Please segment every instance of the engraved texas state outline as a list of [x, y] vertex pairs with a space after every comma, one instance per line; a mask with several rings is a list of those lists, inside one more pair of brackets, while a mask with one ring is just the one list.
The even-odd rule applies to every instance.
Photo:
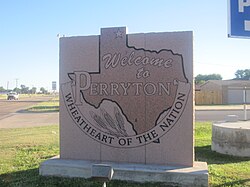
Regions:
[[[101, 34], [99, 38], [99, 72], [79, 72], [69, 73], [69, 77], [75, 81], [75, 94], [76, 104], [88, 119], [92, 118], [91, 122], [94, 126], [102, 129], [110, 135], [118, 136], [132, 136], [136, 134], [144, 133], [156, 126], [173, 105], [176, 98], [182, 98], [177, 95], [178, 82], [188, 83], [183, 67], [183, 60], [182, 55], [173, 53], [173, 51], [165, 49], [158, 51], [147, 49], [147, 43], [154, 42], [142, 37], [140, 41], [144, 44], [143, 48], [138, 48], [128, 45], [128, 35], [126, 35], [126, 28], [123, 27], [119, 28], [106, 28], [101, 30]], [[87, 115], [85, 109], [89, 110]], [[82, 93], [79, 96], [77, 92]]]

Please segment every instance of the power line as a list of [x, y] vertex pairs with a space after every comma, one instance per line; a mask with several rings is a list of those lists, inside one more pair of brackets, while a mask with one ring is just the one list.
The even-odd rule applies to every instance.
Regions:
[[237, 67], [239, 70], [240, 67], [245, 68], [246, 66], [245, 65], [233, 64], [225, 64], [211, 63], [198, 62], [194, 62], [195, 65], [195, 63], [198, 64], [212, 65], [215, 66], [221, 66], [226, 67], [224, 66], [233, 67]]

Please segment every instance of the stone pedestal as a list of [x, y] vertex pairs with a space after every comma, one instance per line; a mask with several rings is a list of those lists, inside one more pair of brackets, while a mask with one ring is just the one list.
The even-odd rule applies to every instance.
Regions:
[[220, 153], [225, 154], [242, 157], [250, 157], [250, 121], [239, 121], [235, 122], [228, 122], [214, 123], [212, 127], [212, 150]]
[[[147, 182], [161, 182], [165, 184], [178, 186], [195, 187], [204, 187], [208, 186], [208, 170], [206, 162], [194, 162], [194, 166], [190, 167], [170, 166], [137, 164], [122, 163], [106, 162], [102, 162], [102, 164], [109, 165], [113, 168], [114, 172], [112, 180], [122, 180], [138, 182], [144, 183]], [[53, 158], [42, 163], [39, 171], [40, 175], [47, 176], [73, 177], [91, 178], [91, 169], [93, 164], [99, 164], [99, 162], [78, 160], [68, 160], [56, 158]]]

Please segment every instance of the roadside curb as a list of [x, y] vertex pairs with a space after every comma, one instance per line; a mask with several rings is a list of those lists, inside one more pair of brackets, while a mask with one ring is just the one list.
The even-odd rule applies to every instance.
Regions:
[[[195, 109], [195, 111], [242, 111], [245, 109], [224, 109], [213, 108], [209, 109]], [[247, 109], [247, 111], [250, 111], [250, 109]]]
[[[244, 110], [244, 105], [208, 105], [210, 106], [204, 105], [197, 105], [193, 108], [195, 108], [195, 111], [212, 111], [216, 110], [225, 111], [232, 111], [230, 110], [239, 111]], [[247, 105], [246, 107], [249, 112], [250, 109], [250, 105]]]

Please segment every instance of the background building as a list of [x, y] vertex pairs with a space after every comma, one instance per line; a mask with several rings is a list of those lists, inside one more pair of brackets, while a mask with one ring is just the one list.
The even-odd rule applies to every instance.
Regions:
[[244, 98], [246, 99], [246, 103], [250, 103], [250, 80], [210, 80], [200, 85], [196, 85], [195, 92], [195, 103], [198, 104], [243, 104], [244, 102]]

